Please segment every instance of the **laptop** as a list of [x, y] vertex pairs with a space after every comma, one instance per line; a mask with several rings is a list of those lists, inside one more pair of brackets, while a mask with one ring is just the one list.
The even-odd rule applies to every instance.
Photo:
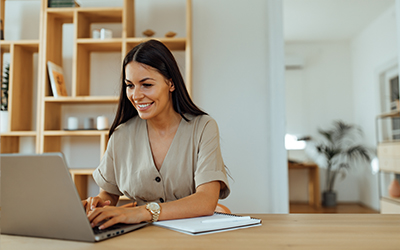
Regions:
[[1, 234], [5, 234], [81, 241], [94, 242], [117, 236], [142, 227], [149, 223], [131, 224], [118, 224], [110, 231], [106, 229], [102, 231], [97, 228], [92, 229], [83, 206], [69, 172], [62, 153], [46, 153], [38, 155], [6, 154], [0, 154], [1, 178]]

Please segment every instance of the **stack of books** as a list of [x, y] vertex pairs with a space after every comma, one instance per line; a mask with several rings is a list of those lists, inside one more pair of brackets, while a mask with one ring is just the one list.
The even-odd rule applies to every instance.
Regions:
[[49, 0], [48, 3], [48, 7], [79, 7], [80, 5], [74, 0]]

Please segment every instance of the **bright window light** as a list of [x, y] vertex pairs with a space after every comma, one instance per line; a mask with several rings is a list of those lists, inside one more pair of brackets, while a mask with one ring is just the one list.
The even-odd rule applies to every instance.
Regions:
[[377, 174], [379, 171], [379, 161], [377, 157], [374, 157], [371, 162], [372, 173], [375, 174]]
[[298, 140], [297, 136], [289, 134], [286, 134], [285, 137], [285, 146], [286, 150], [300, 150], [305, 149], [306, 145], [306, 142], [304, 141], [298, 141]]

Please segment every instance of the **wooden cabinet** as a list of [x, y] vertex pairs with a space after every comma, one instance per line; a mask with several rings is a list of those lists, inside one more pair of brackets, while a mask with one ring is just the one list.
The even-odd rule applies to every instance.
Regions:
[[[400, 181], [400, 140], [393, 140], [389, 141], [380, 141], [378, 145], [378, 153], [380, 173], [379, 174], [380, 194], [381, 214], [400, 214], [400, 197], [392, 197], [389, 193], [388, 189], [391, 184], [396, 178]], [[377, 121], [385, 119], [390, 119], [400, 117], [400, 111], [394, 111], [390, 113], [383, 114], [377, 117]], [[377, 124], [377, 128], [379, 128], [378, 125], [378, 121]]]
[[[134, 0], [123, 0], [123, 7], [70, 7], [56, 8], [48, 7], [48, 0], [41, 0], [40, 40], [31, 41], [0, 41], [1, 55], [9, 51], [12, 59], [11, 68], [10, 113], [10, 132], [1, 134], [1, 153], [18, 153], [18, 138], [25, 136], [30, 136], [36, 139], [36, 153], [53, 152], [62, 152], [62, 138], [75, 137], [87, 138], [85, 137], [98, 138], [100, 157], [104, 154], [108, 140], [108, 131], [100, 130], [81, 130], [71, 131], [65, 130], [63, 111], [70, 106], [110, 105], [116, 107], [118, 100], [118, 96], [111, 94], [99, 95], [91, 91], [91, 74], [92, 54], [116, 52], [121, 54], [120, 63], [127, 52], [140, 43], [149, 38], [135, 36], [136, 17], [136, 5]], [[62, 97], [54, 97], [51, 90], [47, 69], [47, 62], [50, 61], [63, 67], [63, 27], [66, 25], [72, 26], [73, 34], [70, 38], [72, 42], [72, 71], [70, 76], [71, 80], [68, 90], [68, 96]], [[171, 50], [184, 52], [186, 85], [190, 94], [191, 92], [192, 73], [191, 6], [191, 0], [182, 0], [180, 8], [185, 11], [185, 35], [172, 38], [168, 38], [161, 36], [150, 38], [160, 40]], [[121, 34], [111, 38], [101, 39], [92, 39], [93, 26], [103, 23], [117, 25], [122, 30]], [[87, 169], [81, 171], [75, 169], [73, 175], [82, 197], [86, 195], [86, 191], [82, 187], [88, 184], [86, 179], [94, 169]], [[31, 73], [33, 69], [31, 62], [33, 53], [38, 53], [38, 86], [33, 86]], [[37, 111], [26, 110], [26, 103], [36, 101]], [[32, 93], [38, 93], [37, 98], [33, 98]], [[95, 74], [105, 74], [99, 71]], [[37, 87], [37, 92], [31, 89]], [[5, 0], [1, 0], [3, 7]], [[35, 120], [37, 125], [32, 126]], [[95, 166], [100, 162], [99, 158]]]
[[[39, 141], [39, 131], [36, 125], [38, 112], [37, 105], [37, 97], [35, 93], [38, 93], [38, 89], [36, 75], [34, 71], [35, 65], [38, 65], [39, 44], [40, 40], [20, 40], [16, 41], [8, 40], [6, 35], [4, 40], [0, 40], [0, 67], [1, 81], [3, 81], [3, 70], [5, 66], [3, 59], [5, 54], [9, 54], [9, 80], [8, 117], [8, 131], [1, 133], [1, 153], [20, 153], [20, 140], [24, 137], [31, 137], [35, 141], [34, 144]], [[5, 0], [1, 0], [1, 18], [4, 28], [7, 24], [5, 21]], [[39, 152], [37, 146], [34, 151]]]

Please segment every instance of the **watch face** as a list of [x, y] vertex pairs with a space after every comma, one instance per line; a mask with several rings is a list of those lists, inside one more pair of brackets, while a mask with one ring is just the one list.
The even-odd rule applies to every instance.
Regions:
[[155, 211], [159, 210], [160, 208], [159, 204], [154, 202], [155, 203], [151, 202], [153, 203], [149, 203], [149, 208], [150, 210]]

